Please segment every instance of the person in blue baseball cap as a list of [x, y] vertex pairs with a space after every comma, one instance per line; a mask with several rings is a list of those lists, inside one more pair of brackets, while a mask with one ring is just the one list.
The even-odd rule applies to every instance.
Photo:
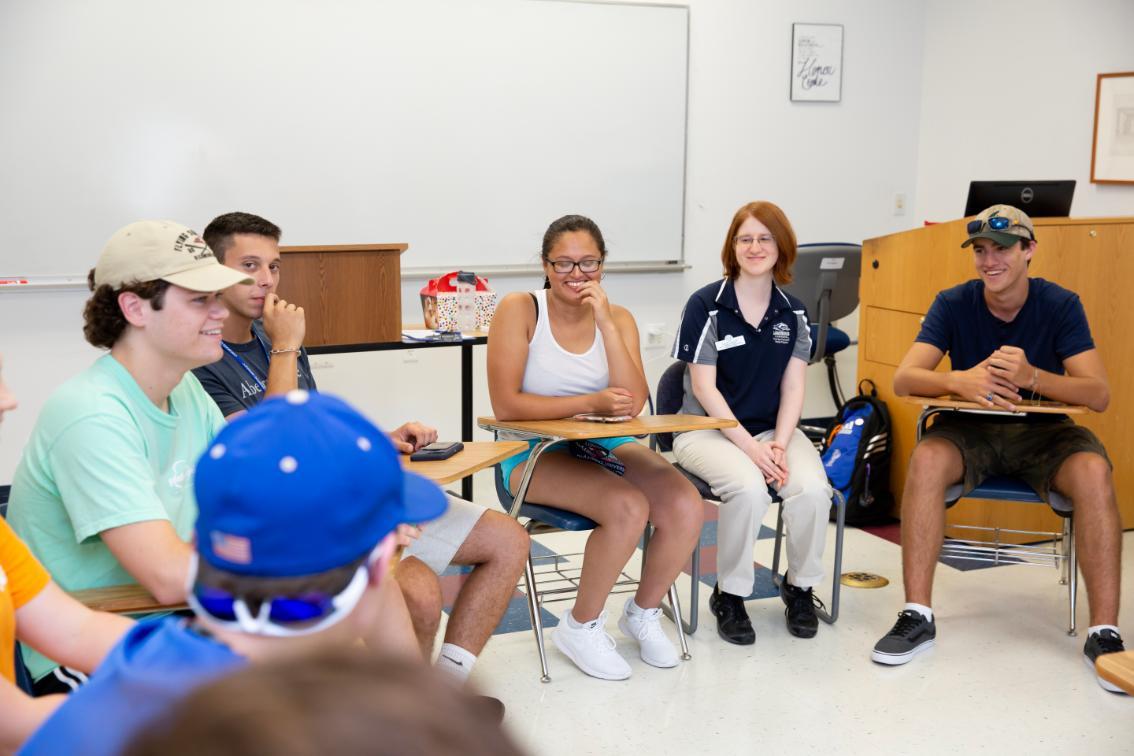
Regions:
[[[403, 471], [396, 451], [384, 432], [335, 396], [298, 390], [266, 400], [224, 429], [198, 461], [194, 483], [199, 510], [195, 528], [196, 554], [189, 571], [188, 601], [195, 617], [169, 617], [139, 623], [111, 652], [88, 684], [74, 693], [27, 742], [24, 753], [59, 753], [81, 747], [86, 754], [118, 753], [140, 729], [197, 686], [245, 663], [360, 641], [376, 651], [421, 660], [410, 620], [396, 582], [385, 579], [398, 547], [397, 525], [433, 520], [447, 508], [444, 493], [428, 479]], [[99, 738], [91, 739], [92, 726], [113, 721], [114, 727], [98, 727]]]

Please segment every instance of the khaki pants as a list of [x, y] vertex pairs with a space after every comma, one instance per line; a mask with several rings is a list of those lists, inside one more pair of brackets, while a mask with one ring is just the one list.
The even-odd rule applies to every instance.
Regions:
[[[684, 432], [676, 436], [673, 447], [676, 460], [681, 466], [704, 480], [721, 502], [719, 509], [717, 566], [718, 584], [722, 591], [746, 597], [752, 592], [754, 578], [753, 551], [758, 531], [772, 499], [763, 475], [749, 457], [717, 430]], [[797, 587], [809, 588], [818, 584], [823, 576], [822, 558], [832, 494], [818, 452], [802, 432], [795, 428], [786, 450], [788, 481], [778, 492], [783, 499], [783, 515], [786, 527], [787, 559], [790, 582]], [[771, 440], [775, 431], [767, 431], [756, 436], [759, 441]]]

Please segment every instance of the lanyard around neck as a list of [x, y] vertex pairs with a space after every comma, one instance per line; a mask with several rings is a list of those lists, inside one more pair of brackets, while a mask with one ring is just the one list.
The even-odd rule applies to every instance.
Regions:
[[[222, 340], [222, 347], [227, 354], [234, 358], [237, 362], [248, 374], [260, 388], [262, 392], [266, 392], [266, 384], [247, 362], [237, 353], [230, 347], [228, 343]], [[269, 352], [262, 339], [258, 335], [254, 333], [254, 337], [259, 345], [265, 357], [266, 363], [270, 365], [270, 357]]]

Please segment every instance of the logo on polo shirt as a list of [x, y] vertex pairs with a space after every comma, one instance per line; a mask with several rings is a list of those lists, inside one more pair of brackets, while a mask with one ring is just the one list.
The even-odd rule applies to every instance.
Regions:
[[790, 326], [783, 323], [775, 323], [772, 328], [773, 334], [773, 342], [776, 344], [785, 345], [790, 343], [791, 339]]

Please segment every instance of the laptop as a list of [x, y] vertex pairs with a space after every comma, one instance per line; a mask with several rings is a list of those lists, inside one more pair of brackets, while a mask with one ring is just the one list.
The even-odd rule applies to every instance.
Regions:
[[971, 181], [964, 216], [968, 217], [976, 215], [989, 206], [997, 204], [1007, 204], [1018, 208], [1031, 217], [1069, 217], [1076, 180], [1049, 180], [1045, 181]]

